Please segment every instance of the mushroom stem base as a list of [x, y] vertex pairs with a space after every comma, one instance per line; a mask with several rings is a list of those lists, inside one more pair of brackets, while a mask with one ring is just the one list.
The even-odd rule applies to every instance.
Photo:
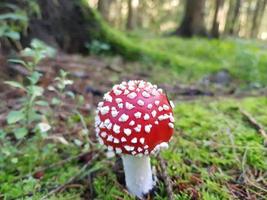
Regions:
[[146, 194], [153, 188], [154, 184], [152, 176], [152, 172], [150, 162], [150, 157], [148, 156], [139, 157], [128, 155], [122, 155], [123, 165], [124, 168], [126, 185], [130, 193], [134, 194], [135, 195], [140, 198], [142, 198]]

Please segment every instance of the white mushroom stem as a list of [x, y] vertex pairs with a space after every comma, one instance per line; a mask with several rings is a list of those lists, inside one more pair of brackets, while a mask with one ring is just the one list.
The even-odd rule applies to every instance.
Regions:
[[130, 155], [122, 155], [123, 164], [124, 168], [125, 175], [126, 185], [130, 193], [134, 194], [135, 195], [140, 198], [142, 198], [146, 194], [153, 188], [154, 184], [152, 176], [152, 172], [150, 162], [150, 157], [148, 156], [139, 157]]

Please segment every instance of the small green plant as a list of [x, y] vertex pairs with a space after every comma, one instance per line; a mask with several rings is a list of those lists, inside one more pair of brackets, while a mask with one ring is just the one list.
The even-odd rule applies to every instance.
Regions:
[[[53, 56], [55, 54], [55, 50], [53, 48], [49, 47], [44, 43], [36, 39], [31, 42], [30, 47], [24, 49], [21, 53], [23, 57], [28, 59], [30, 61], [25, 61], [21, 59], [14, 59], [8, 60], [13, 63], [17, 63], [22, 65], [28, 70], [29, 74], [26, 78], [25, 84], [15, 81], [6, 81], [5, 83], [13, 87], [18, 88], [24, 91], [25, 95], [22, 99], [22, 107], [18, 110], [13, 110], [8, 114], [7, 119], [8, 124], [12, 125], [15, 124], [19, 124], [19, 127], [15, 125], [14, 133], [16, 138], [20, 139], [27, 135], [29, 128], [36, 128], [32, 126], [32, 122], [41, 121], [39, 120], [43, 117], [35, 110], [35, 106], [40, 105], [38, 106], [47, 105], [47, 102], [42, 100], [42, 95], [45, 89], [37, 85], [42, 75], [41, 73], [36, 70], [37, 66], [42, 59]], [[41, 129], [45, 125], [39, 126], [38, 124], [38, 128], [42, 131], [47, 129], [47, 127]]]
[[89, 50], [90, 53], [93, 54], [98, 55], [102, 53], [108, 52], [110, 49], [110, 45], [106, 43], [96, 40], [94, 40], [90, 43], [87, 43], [86, 46]]
[[0, 14], [0, 39], [3, 38], [3, 39], [7, 38], [17, 42], [20, 38], [20, 33], [24, 31], [25, 31], [28, 26], [29, 17], [32, 15], [36, 15], [39, 16], [40, 14], [40, 9], [37, 2], [34, 0], [26, 0], [25, 3], [24, 8], [21, 8], [16, 5], [12, 3], [0, 3], [0, 8], [2, 12], [2, 14]]

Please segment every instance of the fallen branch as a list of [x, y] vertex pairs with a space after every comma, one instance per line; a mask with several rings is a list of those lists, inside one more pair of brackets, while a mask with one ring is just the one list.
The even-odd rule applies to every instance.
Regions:
[[161, 170], [161, 175], [163, 180], [166, 187], [167, 194], [168, 196], [168, 200], [174, 200], [173, 188], [170, 177], [168, 175], [166, 169], [167, 167], [165, 162], [161, 156], [159, 155], [158, 154], [158, 158]]
[[253, 127], [261, 134], [264, 140], [264, 144], [266, 147], [267, 143], [267, 134], [265, 130], [264, 129], [263, 125], [262, 125], [256, 121], [256, 120], [252, 115], [245, 111], [241, 109], [239, 109], [241, 113], [250, 124]]

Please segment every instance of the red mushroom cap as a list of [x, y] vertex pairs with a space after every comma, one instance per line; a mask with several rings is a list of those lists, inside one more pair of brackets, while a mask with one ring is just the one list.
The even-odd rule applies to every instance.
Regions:
[[95, 120], [96, 134], [100, 142], [101, 143], [106, 145], [109, 151], [114, 151], [119, 154], [119, 153], [135, 155], [147, 155], [151, 153], [154, 153], [162, 147], [167, 147], [170, 139], [173, 133], [174, 125], [174, 119], [172, 110], [173, 104], [162, 91], [162, 89], [158, 89], [156, 85], [152, 85], [151, 83], [138, 80], [132, 80], [127, 83], [123, 81], [120, 85], [115, 85], [112, 90], [104, 95], [104, 101], [98, 104], [97, 115]]

